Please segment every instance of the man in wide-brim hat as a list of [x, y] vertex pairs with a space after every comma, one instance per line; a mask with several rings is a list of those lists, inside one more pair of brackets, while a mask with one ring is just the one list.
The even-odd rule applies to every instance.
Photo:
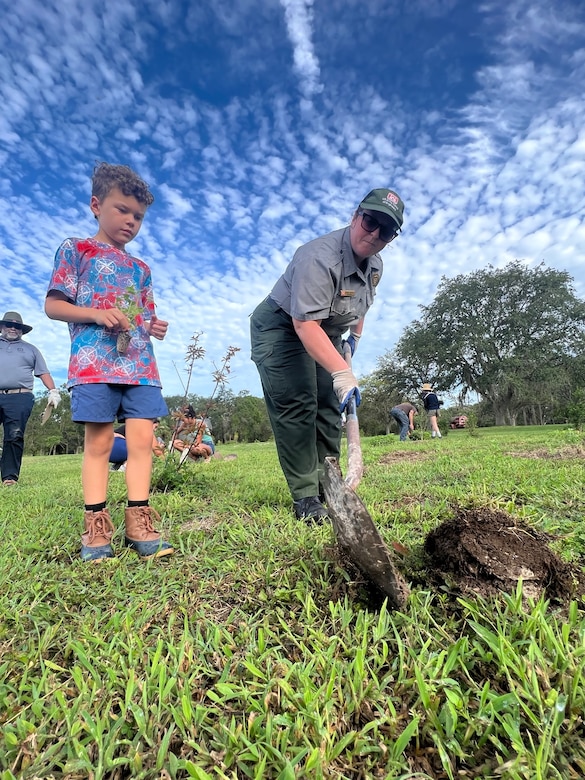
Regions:
[[20, 330], [22, 334], [27, 334], [32, 330], [32, 326], [26, 325], [23, 322], [21, 315], [17, 312], [10, 311], [5, 313], [4, 318], [0, 322], [0, 327], [10, 328]]
[[438, 422], [440, 403], [436, 394], [433, 390], [431, 384], [427, 382], [422, 384], [421, 392], [424, 408], [428, 417], [431, 429], [431, 434], [432, 438], [443, 438], [439, 429]]
[[22, 317], [17, 311], [8, 311], [0, 321], [0, 420], [4, 433], [2, 453], [0, 460], [0, 472], [3, 486], [15, 486], [19, 479], [24, 447], [24, 432], [34, 404], [33, 386], [35, 376], [39, 377], [49, 391], [48, 403], [56, 407], [60, 401], [60, 395], [40, 351], [32, 344], [22, 341], [22, 336], [32, 331], [32, 326], [24, 324]]

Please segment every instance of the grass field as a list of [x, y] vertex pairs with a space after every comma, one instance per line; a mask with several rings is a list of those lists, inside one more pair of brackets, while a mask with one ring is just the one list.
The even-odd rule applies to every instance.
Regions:
[[[80, 456], [25, 458], [19, 486], [0, 492], [0, 778], [279, 778], [383, 778], [396, 779], [441, 778], [568, 779], [585, 777], [585, 620], [582, 597], [563, 604], [523, 599], [522, 584], [489, 601], [433, 580], [421, 548], [427, 534], [452, 516], [455, 508], [492, 507], [551, 535], [551, 547], [564, 560], [580, 566], [585, 552], [583, 473], [585, 441], [577, 432], [548, 426], [544, 428], [481, 429], [476, 437], [457, 430], [442, 439], [400, 444], [394, 435], [362, 441], [366, 471], [358, 491], [386, 541], [400, 541], [411, 552], [398, 564], [413, 589], [405, 611], [393, 613], [368, 601], [368, 589], [339, 564], [331, 526], [307, 526], [293, 519], [288, 494], [272, 443], [219, 447], [237, 460], [188, 465], [185, 487], [153, 494], [151, 503], [162, 516], [160, 528], [177, 549], [176, 556], [144, 563], [120, 546], [123, 534], [116, 534], [117, 557], [100, 565], [82, 564], [78, 558], [81, 519]], [[115, 524], [121, 526], [125, 499], [123, 473], [110, 475], [109, 505]]]

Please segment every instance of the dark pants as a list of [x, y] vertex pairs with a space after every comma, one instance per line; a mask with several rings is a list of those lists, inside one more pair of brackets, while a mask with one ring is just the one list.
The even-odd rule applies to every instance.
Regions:
[[251, 315], [251, 331], [252, 359], [256, 364], [260, 376], [271, 425], [275, 438], [280, 464], [294, 500], [318, 495], [325, 456], [340, 457], [341, 423], [338, 400], [333, 390], [331, 375], [311, 358], [295, 332], [290, 316], [264, 300]]
[[34, 404], [34, 396], [32, 392], [16, 394], [8, 394], [0, 393], [0, 423], [3, 427], [3, 436], [2, 454], [0, 460], [0, 471], [2, 480], [12, 479], [18, 481], [24, 449], [24, 435], [26, 426]]
[[115, 436], [111, 452], [109, 458], [109, 462], [116, 464], [124, 463], [128, 457], [127, 443], [125, 437]]
[[394, 407], [390, 413], [392, 417], [396, 420], [399, 425], [400, 429], [400, 441], [405, 441], [407, 438], [410, 425], [408, 416], [406, 414], [403, 410], [396, 407]]

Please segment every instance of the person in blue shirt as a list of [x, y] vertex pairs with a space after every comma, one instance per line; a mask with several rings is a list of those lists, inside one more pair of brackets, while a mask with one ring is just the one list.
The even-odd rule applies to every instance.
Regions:
[[428, 417], [431, 429], [431, 437], [434, 438], [443, 438], [442, 437], [438, 424], [438, 420], [440, 412], [440, 402], [430, 383], [424, 383], [421, 390], [421, 397], [423, 401], [424, 408]]

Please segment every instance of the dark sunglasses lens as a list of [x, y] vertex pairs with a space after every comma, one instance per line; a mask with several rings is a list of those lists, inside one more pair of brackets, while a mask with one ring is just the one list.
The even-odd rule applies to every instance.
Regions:
[[387, 225], [380, 227], [379, 235], [382, 240], [387, 242], [398, 235], [398, 231], [396, 227]]
[[21, 331], [23, 330], [23, 327], [19, 324], [10, 322], [5, 325], [6, 328], [11, 329], [15, 329]]
[[396, 236], [398, 232], [397, 228], [394, 226], [380, 224], [372, 215], [363, 212], [362, 217], [362, 225], [367, 232], [373, 232], [379, 227], [379, 236], [380, 240], [387, 242]]
[[367, 232], [373, 232], [380, 226], [378, 222], [374, 217], [366, 213], [362, 213], [362, 225]]

